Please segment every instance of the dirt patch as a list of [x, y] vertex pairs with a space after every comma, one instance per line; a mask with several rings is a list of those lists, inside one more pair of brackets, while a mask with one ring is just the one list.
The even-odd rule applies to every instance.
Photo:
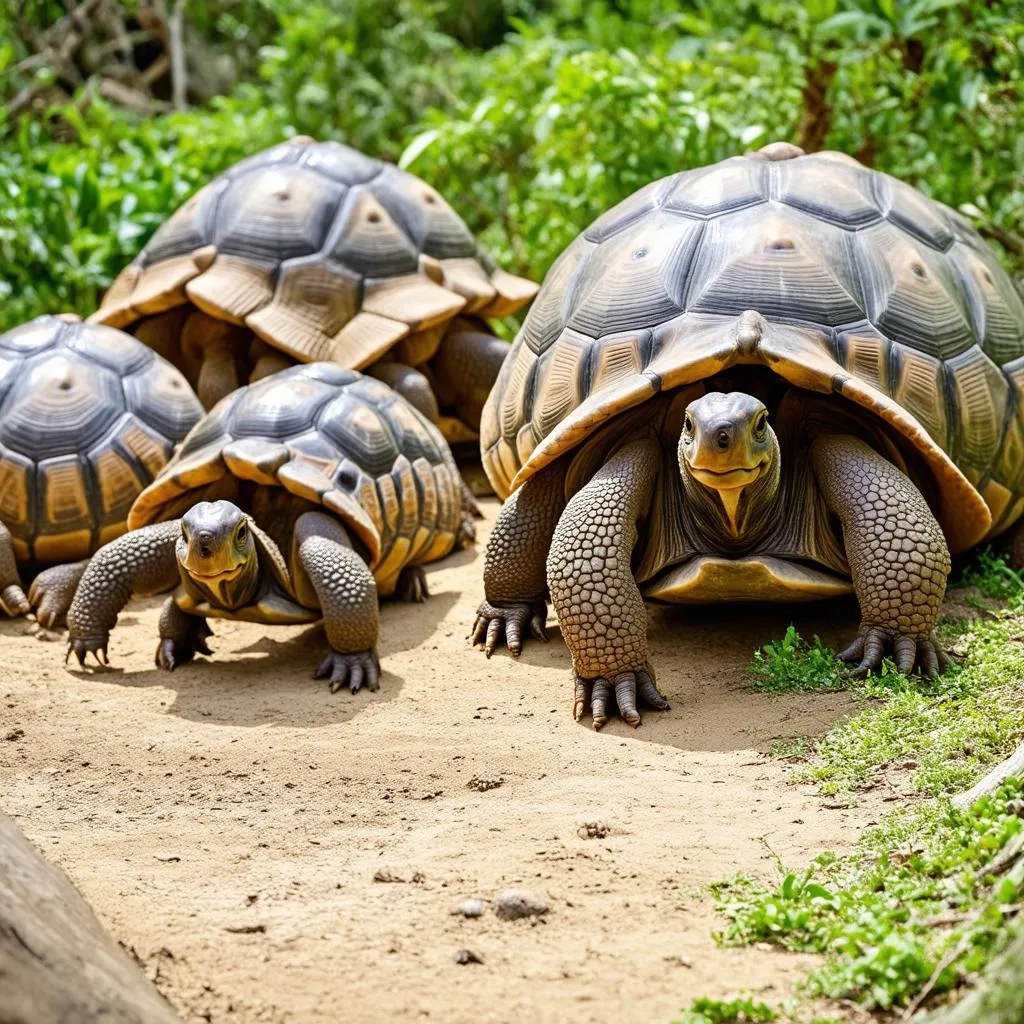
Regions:
[[[112, 637], [112, 672], [90, 674], [62, 667], [63, 644], [37, 642], [20, 623], [0, 622], [0, 760], [1, 805], [73, 880], [116, 936], [134, 951], [188, 1021], [320, 1022], [397, 1020], [582, 1022], [667, 1021], [693, 997], [749, 989], [779, 998], [811, 958], [757, 949], [721, 950], [711, 940], [715, 916], [697, 888], [738, 871], [772, 878], [774, 855], [798, 865], [824, 849], [846, 849], [885, 806], [870, 793], [858, 807], [828, 809], [812, 789], [787, 784], [788, 767], [763, 756], [774, 737], [819, 733], [851, 706], [843, 694], [763, 696], [750, 691], [743, 671], [755, 646], [781, 634], [789, 621], [835, 645], [856, 628], [856, 608], [849, 602], [808, 606], [651, 610], [651, 653], [672, 712], [647, 714], [636, 732], [616, 719], [599, 734], [572, 721], [568, 654], [555, 629], [551, 645], [530, 645], [519, 663], [470, 650], [465, 637], [480, 593], [482, 546], [427, 570], [433, 597], [422, 606], [387, 605], [382, 615], [381, 692], [332, 696], [310, 677], [325, 645], [321, 630], [215, 622], [214, 657], [168, 675], [153, 668], [159, 599], [134, 602]], [[549, 913], [513, 921], [498, 920], [488, 902], [506, 888], [528, 889], [547, 902]], [[486, 901], [478, 918], [454, 912], [472, 897]], [[497, 508], [492, 500], [481, 533], [484, 540]]]

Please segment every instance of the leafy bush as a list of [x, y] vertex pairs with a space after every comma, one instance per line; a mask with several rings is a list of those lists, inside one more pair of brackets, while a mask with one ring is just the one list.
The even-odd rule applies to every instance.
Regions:
[[832, 690], [845, 688], [848, 684], [843, 671], [843, 666], [831, 649], [822, 645], [817, 635], [810, 646], [804, 641], [794, 626], [790, 624], [781, 640], [770, 642], [755, 652], [748, 670], [753, 679], [755, 688], [763, 692], [783, 692], [809, 690]]
[[[190, 24], [214, 45], [236, 50], [241, 73], [259, 63], [253, 82], [201, 109], [141, 122], [88, 99], [34, 121], [0, 126], [0, 217], [2, 326], [61, 308], [90, 309], [113, 276], [187, 194], [230, 162], [296, 132], [341, 139], [375, 155], [398, 160], [439, 187], [508, 268], [540, 279], [562, 248], [598, 214], [653, 178], [729, 156], [779, 137], [846, 151], [968, 212], [999, 245], [1007, 264], [1024, 263], [1024, 13], [1010, 0], [476, 0], [402, 0], [389, 6], [366, 0], [221, 0], [207, 6], [190, 0]], [[8, 20], [0, 22], [0, 93], [17, 87], [25, 48]], [[56, 17], [62, 5], [42, 0], [25, 6], [36, 29]], [[50, 138], [52, 125], [68, 144]]]

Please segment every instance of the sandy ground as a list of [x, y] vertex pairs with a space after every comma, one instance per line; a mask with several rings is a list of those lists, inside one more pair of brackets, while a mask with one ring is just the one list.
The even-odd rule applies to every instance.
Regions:
[[[114, 671], [90, 673], [63, 668], [63, 644], [38, 642], [22, 623], [0, 622], [0, 804], [71, 877], [115, 936], [135, 951], [165, 994], [188, 1021], [328, 1022], [393, 1021], [668, 1022], [692, 997], [748, 990], [780, 998], [810, 960], [765, 949], [723, 950], [711, 938], [716, 916], [698, 887], [740, 871], [772, 879], [775, 855], [796, 866], [825, 849], [847, 848], [881, 810], [880, 795], [846, 810], [787, 780], [787, 767], [763, 756], [775, 736], [819, 733], [849, 708], [843, 695], [764, 697], [751, 692], [743, 671], [755, 646], [781, 634], [789, 620], [835, 644], [857, 625], [854, 605], [651, 610], [651, 649], [672, 712], [648, 714], [635, 732], [616, 719], [599, 734], [572, 721], [568, 654], [555, 629], [551, 645], [530, 645], [519, 662], [471, 650], [465, 636], [480, 594], [481, 545], [428, 569], [432, 598], [422, 606], [387, 605], [382, 620], [383, 683], [378, 694], [333, 695], [309, 677], [325, 646], [322, 630], [215, 622], [214, 656], [169, 675], [153, 668], [159, 599], [136, 602], [124, 614], [110, 646]], [[489, 899], [507, 887], [529, 888], [549, 901], [550, 912], [540, 920], [465, 919], [451, 912], [466, 897]], [[483, 964], [456, 965], [460, 947], [477, 953]], [[490, 501], [482, 541], [498, 506]]]

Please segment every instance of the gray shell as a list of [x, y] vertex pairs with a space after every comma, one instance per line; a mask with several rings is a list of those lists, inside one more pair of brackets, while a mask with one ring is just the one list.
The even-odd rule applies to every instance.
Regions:
[[1021, 516], [1024, 500], [1024, 302], [992, 252], [964, 218], [905, 184], [839, 153], [800, 154], [798, 149], [778, 145], [651, 183], [602, 216], [565, 251], [549, 273], [491, 393], [481, 424], [481, 452], [487, 474], [502, 497], [620, 412], [670, 389], [699, 381], [738, 363], [762, 363], [803, 389], [843, 395], [880, 416], [914, 443], [939, 481], [939, 518], [954, 551], [1004, 529]]
[[11, 532], [18, 561], [46, 563], [81, 559], [125, 531], [128, 512], [136, 497], [166, 464], [173, 450], [202, 415], [200, 403], [181, 374], [144, 345], [123, 332], [108, 327], [88, 325], [68, 317], [44, 316], [0, 335], [0, 518]]

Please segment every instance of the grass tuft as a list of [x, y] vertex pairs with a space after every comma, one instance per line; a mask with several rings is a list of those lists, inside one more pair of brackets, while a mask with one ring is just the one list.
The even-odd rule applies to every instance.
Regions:
[[739, 997], [727, 1001], [705, 998], [696, 999], [674, 1024], [768, 1024], [778, 1019], [778, 1014], [764, 1002], [756, 1002], [748, 997]]
[[806, 996], [853, 1000], [869, 1009], [886, 1011], [908, 1005], [926, 984], [934, 996], [950, 990], [984, 965], [1010, 938], [1004, 922], [1016, 913], [1024, 879], [1024, 871], [989, 872], [998, 854], [1024, 827], [1018, 814], [1023, 786], [1019, 780], [1008, 781], [995, 795], [984, 798], [964, 812], [945, 803], [930, 805], [903, 822], [866, 833], [853, 854], [818, 858], [805, 871], [785, 873], [776, 887], [766, 888], [743, 876], [713, 887], [717, 908], [729, 922], [717, 939], [728, 946], [767, 942], [785, 949], [826, 955], [825, 963], [810, 974], [804, 986]]

